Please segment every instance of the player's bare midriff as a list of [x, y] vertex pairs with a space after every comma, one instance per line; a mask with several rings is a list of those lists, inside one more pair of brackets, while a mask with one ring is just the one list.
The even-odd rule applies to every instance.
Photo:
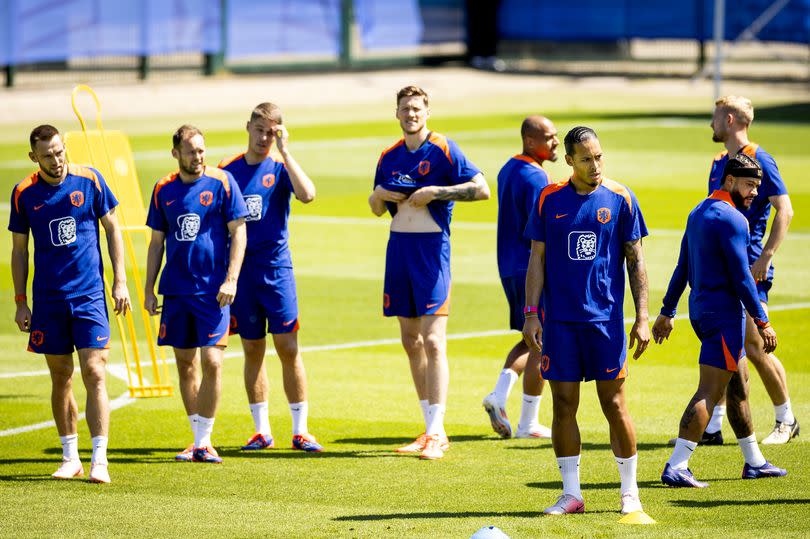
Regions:
[[406, 201], [397, 204], [397, 212], [392, 220], [390, 230], [397, 232], [422, 233], [441, 232], [441, 229], [435, 221], [426, 206], [420, 207], [415, 207]]

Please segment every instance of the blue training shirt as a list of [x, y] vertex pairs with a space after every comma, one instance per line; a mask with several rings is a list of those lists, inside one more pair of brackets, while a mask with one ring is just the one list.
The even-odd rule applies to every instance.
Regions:
[[[424, 144], [414, 151], [409, 151], [403, 138], [382, 152], [378, 161], [374, 183], [374, 187], [381, 185], [386, 189], [404, 193], [408, 195], [420, 188], [427, 186], [451, 186], [467, 182], [480, 173], [479, 169], [469, 161], [454, 142], [443, 135], [431, 132]], [[454, 202], [435, 200], [428, 203], [427, 208], [434, 220], [446, 234], [450, 234], [450, 224]], [[393, 218], [397, 211], [396, 203], [386, 202], [387, 209]]]
[[218, 167], [231, 173], [242, 191], [248, 213], [246, 219], [247, 241], [245, 257], [251, 267], [293, 267], [288, 242], [288, 222], [290, 211], [290, 202], [293, 191], [291, 181], [285, 164], [268, 157], [262, 162], [251, 165], [245, 160], [244, 152], [222, 161]]
[[605, 177], [594, 191], [585, 195], [577, 194], [570, 180], [551, 184], [543, 189], [535, 210], [531, 212], [525, 233], [528, 239], [545, 243], [545, 281], [543, 287], [545, 319], [566, 322], [591, 322], [623, 319], [623, 305], [625, 289], [624, 266], [624, 244], [648, 236], [646, 225], [634, 194], [624, 186]]
[[40, 178], [37, 171], [16, 185], [12, 191], [8, 229], [13, 232], [32, 235], [34, 243], [34, 274], [32, 288], [33, 298], [51, 300], [69, 299], [105, 290], [102, 279], [103, 267], [99, 241], [99, 220], [119, 204], [101, 174], [93, 168], [68, 164], [68, 172], [64, 180], [58, 185], [52, 185]]
[[759, 324], [767, 322], [768, 318], [759, 300], [754, 279], [750, 272], [746, 250], [749, 242], [748, 222], [737, 209], [727, 191], [718, 190], [695, 207], [689, 215], [680, 250], [679, 258], [664, 298], [661, 314], [671, 317], [675, 316], [678, 302], [688, 281], [691, 290], [689, 297], [689, 315], [691, 319], [743, 317], [742, 305]]
[[151, 228], [165, 233], [166, 251], [166, 262], [160, 279], [159, 293], [165, 295], [191, 295], [217, 293], [226, 276], [229, 259], [229, 222], [247, 216], [248, 212], [240, 190], [230, 173], [213, 167], [205, 167], [204, 175], [191, 183], [184, 183], [177, 172], [163, 178], [156, 183], [150, 202], [146, 224]]
[[[749, 265], [753, 264], [761, 255], [763, 248], [762, 243], [766, 230], [771, 208], [770, 197], [788, 193], [773, 157], [758, 145], [754, 143], [750, 143], [739, 151], [756, 159], [762, 167], [763, 176], [756, 196], [750, 208], [740, 210], [749, 222], [751, 240], [747, 249]], [[715, 157], [712, 163], [708, 185], [708, 193], [711, 194], [722, 187], [723, 179], [722, 174], [729, 157], [728, 152], [724, 151]], [[773, 278], [773, 265], [768, 270], [768, 277]]]
[[530, 214], [539, 198], [541, 190], [549, 183], [547, 174], [536, 161], [527, 156], [520, 154], [514, 156], [503, 166], [498, 175], [497, 259], [500, 277], [505, 278], [526, 273], [531, 250], [531, 241], [523, 236]]

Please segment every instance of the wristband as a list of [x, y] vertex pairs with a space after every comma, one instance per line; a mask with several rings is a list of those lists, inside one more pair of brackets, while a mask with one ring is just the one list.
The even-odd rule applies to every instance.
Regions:
[[27, 300], [27, 295], [25, 294], [16, 294], [14, 297], [14, 299], [15, 303], [22, 302]]
[[760, 328], [765, 329], [771, 327], [769, 321], [763, 321], [760, 319], [754, 319], [755, 324]]
[[533, 313], [536, 314], [538, 313], [538, 307], [536, 306], [525, 306], [523, 310], [523, 314], [526, 315]]

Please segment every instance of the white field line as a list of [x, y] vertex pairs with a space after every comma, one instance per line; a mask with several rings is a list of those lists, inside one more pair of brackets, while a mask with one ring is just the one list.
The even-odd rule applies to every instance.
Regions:
[[[399, 344], [400, 340], [395, 338], [376, 340], [300, 347], [302, 352], [309, 352], [330, 351]], [[447, 340], [460, 340], [516, 334], [513, 330], [493, 330], [452, 334], [447, 336]], [[27, 432], [48, 428], [56, 426], [52, 420], [0, 431], [0, 437], [10, 436]], [[810, 302], [799, 302], [783, 305], [776, 305], [769, 308], [769, 312], [810, 309]], [[138, 400], [128, 397], [128, 391], [111, 401], [111, 410], [115, 410], [136, 402]], [[111, 375], [126, 382], [126, 372], [122, 364], [107, 365]], [[31, 376], [33, 371], [18, 373], [6, 373], [3, 378], [12, 378], [16, 375]], [[242, 352], [226, 352], [225, 358], [235, 358], [242, 357]], [[679, 320], [688, 318], [688, 314], [682, 314], [674, 317]], [[629, 324], [634, 323], [634, 318], [625, 318], [624, 323]], [[276, 351], [270, 350], [266, 355], [274, 355]], [[82, 412], [79, 416], [79, 420], [83, 419], [86, 415]], [[168, 359], [167, 362], [174, 363], [174, 359]], [[45, 374], [49, 371], [35, 371]]]
[[[341, 148], [345, 149], [372, 146], [385, 146], [395, 141], [396, 136], [381, 136], [295, 141], [296, 151], [300, 150], [304, 151]], [[645, 127], [678, 128], [697, 125], [704, 125], [706, 121], [669, 117], [671, 118], [604, 121], [592, 122], [593, 127], [600, 131], [630, 127]], [[499, 128], [483, 130], [469, 130], [454, 132], [449, 136], [454, 140], [462, 141], [467, 140], [478, 140], [518, 134], [518, 128]], [[245, 143], [236, 145], [214, 146], [206, 148], [206, 153], [210, 156], [218, 156], [225, 157], [245, 150]], [[133, 156], [136, 162], [142, 160], [171, 159], [171, 149], [134, 152]], [[0, 162], [0, 169], [25, 168], [33, 166], [30, 160], [19, 159]]]

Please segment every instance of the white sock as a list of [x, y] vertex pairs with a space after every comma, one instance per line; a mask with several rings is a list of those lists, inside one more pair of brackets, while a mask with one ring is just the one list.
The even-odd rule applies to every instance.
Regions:
[[637, 477], [637, 453], [631, 457], [627, 458], [615, 457], [618, 467], [621, 483], [621, 494], [623, 495], [627, 493], [638, 494]]
[[303, 401], [298, 403], [290, 403], [289, 406], [292, 418], [292, 435], [299, 435], [308, 433], [307, 419], [308, 417], [308, 401]]
[[760, 450], [754, 433], [748, 437], [744, 438], [738, 438], [737, 440], [744, 457], [745, 461], [749, 466], [756, 467], [760, 467], [766, 463], [766, 461]]
[[795, 422], [795, 418], [792, 411], [790, 399], [788, 399], [784, 404], [780, 405], [774, 406], [776, 421], [789, 425], [793, 425]]
[[443, 435], [444, 431], [444, 427], [443, 423], [445, 414], [446, 405], [442, 404], [432, 404], [429, 406], [428, 421], [426, 425], [426, 434], [430, 436], [434, 434]]
[[715, 433], [721, 430], [724, 416], [726, 415], [726, 406], [716, 405], [713, 410], [712, 416], [705, 430], [708, 433]]
[[187, 415], [192, 432], [193, 439], [196, 440], [197, 438], [196, 432], [197, 430], [197, 422], [200, 416], [197, 414], [193, 414], [188, 416]]
[[63, 452], [63, 459], [70, 460], [79, 459], [78, 446], [78, 434], [74, 434], [72, 435], [64, 436], [60, 436], [60, 442], [62, 446]]
[[419, 400], [420, 407], [423, 415], [423, 420], [426, 427], [427, 427], [428, 421], [429, 405], [429, 401], [426, 399], [422, 400]]
[[518, 425], [518, 430], [528, 430], [533, 425], [538, 424], [538, 414], [542, 395], [535, 396], [529, 395], [524, 393], [522, 398], [521, 413]]
[[269, 420], [269, 410], [268, 401], [250, 404], [249, 405], [253, 420], [256, 433], [262, 434], [267, 436], [271, 435]]
[[107, 464], [107, 456], [108, 436], [97, 436], [92, 438], [92, 451], [91, 464]]
[[207, 418], [198, 415], [196, 422], [196, 428], [194, 446], [195, 448], [199, 448], [203, 447], [212, 448], [211, 441], [211, 434], [214, 426], [215, 418]]
[[580, 485], [580, 477], [579, 473], [580, 455], [564, 457], [557, 457], [558, 467], [562, 476], [563, 488], [563, 494], [569, 494], [574, 496], [579, 500], [583, 500]]
[[493, 392], [497, 402], [500, 406], [505, 408], [506, 402], [513, 386], [518, 378], [518, 374], [510, 368], [505, 368], [500, 373]]
[[673, 451], [668, 463], [672, 469], [679, 470], [684, 470], [688, 468], [688, 462], [698, 444], [694, 442], [681, 438], [677, 438]]

